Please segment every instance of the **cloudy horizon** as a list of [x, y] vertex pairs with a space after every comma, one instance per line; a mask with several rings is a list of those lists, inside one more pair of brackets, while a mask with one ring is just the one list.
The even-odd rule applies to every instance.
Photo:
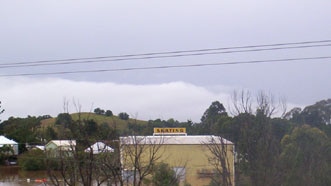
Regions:
[[[229, 105], [229, 96], [233, 91], [248, 90], [253, 93], [260, 91], [269, 92], [277, 97], [285, 97], [290, 108], [296, 106], [303, 107], [324, 99], [330, 98], [331, 40], [331, 1], [322, 0], [308, 1], [297, 0], [285, 1], [234, 0], [230, 1], [211, 0], [205, 1], [184, 0], [180, 1], [116, 1], [100, 0], [60, 1], [56, 0], [44, 1], [40, 0], [26, 1], [11, 0], [2, 2], [0, 9], [0, 21], [1, 25], [0, 36], [0, 96], [1, 106], [7, 111], [0, 115], [1, 121], [11, 116], [21, 117], [49, 114], [54, 117], [63, 110], [63, 100], [78, 101], [85, 111], [91, 111], [92, 106], [111, 110], [115, 113], [126, 112], [132, 117], [143, 119], [167, 119], [172, 118], [182, 121], [189, 119], [198, 122], [203, 113], [213, 101], [217, 100], [225, 105]], [[229, 50], [218, 50], [215, 54], [201, 55], [196, 53], [186, 56], [117, 60], [93, 61], [105, 56], [123, 56], [164, 52], [175, 52], [191, 50], [218, 49], [233, 48]], [[71, 59], [90, 58], [93, 62], [73, 63]], [[64, 60], [60, 63], [46, 64], [55, 59]], [[170, 66], [179, 68], [150, 68]], [[78, 73], [55, 73], [65, 71]], [[75, 108], [70, 108], [69, 112], [75, 112]], [[137, 69], [135, 70], [115, 70], [117, 69]], [[248, 48], [243, 46], [261, 46]], [[253, 63], [258, 61], [266, 63]]]
[[[227, 95], [223, 93], [214, 93], [202, 87], [195, 86], [184, 82], [174, 82], [161, 84], [141, 85], [119, 84], [113, 83], [78, 81], [51, 78], [42, 80], [30, 78], [25, 79], [19, 78], [14, 83], [2, 80], [1, 83], [7, 88], [1, 88], [2, 100], [2, 107], [6, 111], [1, 115], [2, 121], [10, 116], [19, 117], [50, 115], [55, 118], [59, 113], [65, 112], [68, 109], [69, 113], [81, 112], [91, 112], [98, 107], [105, 110], [111, 110], [116, 115], [121, 112], [126, 112], [133, 118], [148, 120], [161, 119], [167, 120], [171, 118], [182, 121], [191, 120], [198, 121], [213, 100], [227, 99]], [[68, 108], [63, 108], [65, 103], [68, 103]]]
[[[143, 120], [151, 120], [160, 119], [164, 120], [173, 119], [183, 122], [189, 120], [195, 122], [199, 122], [201, 117], [206, 109], [210, 106], [213, 101], [218, 101], [225, 105], [228, 112], [232, 103], [231, 98], [232, 91], [242, 91], [233, 89], [229, 87], [218, 87], [218, 91], [205, 89], [206, 88], [183, 82], [174, 82], [159, 84], [140, 85], [126, 84], [119, 84], [108, 82], [99, 82], [77, 81], [55, 78], [38, 79], [30, 78], [13, 78], [0, 81], [2, 85], [7, 85], [0, 88], [3, 101], [1, 105], [5, 112], [0, 117], [3, 122], [10, 117], [20, 117], [50, 115], [55, 118], [59, 113], [68, 111], [69, 113], [86, 112], [93, 112], [95, 108], [100, 108], [106, 110], [110, 110], [116, 115], [121, 112], [125, 112], [129, 114], [131, 118]], [[301, 106], [287, 103], [288, 107]]]

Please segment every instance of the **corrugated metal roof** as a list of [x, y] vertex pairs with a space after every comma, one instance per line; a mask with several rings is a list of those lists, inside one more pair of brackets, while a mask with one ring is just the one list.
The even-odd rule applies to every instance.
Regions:
[[53, 143], [59, 147], [64, 146], [75, 146], [76, 144], [76, 140], [52, 140], [48, 143]]
[[90, 152], [92, 148], [93, 151], [93, 154], [98, 154], [104, 152], [114, 152], [114, 149], [102, 142], [97, 142], [95, 143], [91, 146], [89, 148], [85, 149], [85, 152]]
[[17, 145], [18, 143], [5, 137], [6, 136], [1, 135], [0, 138], [0, 145], [10, 144], [11, 145]]
[[230, 141], [225, 139], [219, 136], [209, 135], [191, 135], [189, 136], [134, 136], [120, 137], [120, 142], [123, 144], [230, 144], [234, 144]]

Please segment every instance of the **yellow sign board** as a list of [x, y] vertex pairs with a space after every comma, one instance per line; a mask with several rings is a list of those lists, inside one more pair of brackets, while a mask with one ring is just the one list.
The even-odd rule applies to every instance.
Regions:
[[154, 128], [154, 133], [186, 133], [186, 128]]

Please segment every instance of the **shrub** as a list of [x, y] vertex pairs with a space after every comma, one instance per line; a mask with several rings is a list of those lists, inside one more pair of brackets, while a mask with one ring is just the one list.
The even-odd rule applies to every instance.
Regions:
[[174, 186], [178, 186], [179, 185], [179, 181], [177, 177], [176, 178], [176, 173], [168, 164], [164, 163], [157, 164], [154, 168], [152, 180], [153, 184], [157, 186], [168, 186], [170, 185]]
[[35, 149], [28, 151], [21, 155], [18, 160], [19, 166], [24, 170], [45, 170], [46, 168], [45, 161], [46, 157], [43, 151], [39, 149]]
[[127, 113], [123, 112], [122, 112], [120, 113], [119, 113], [118, 117], [123, 120], [128, 120], [129, 119], [129, 115]]

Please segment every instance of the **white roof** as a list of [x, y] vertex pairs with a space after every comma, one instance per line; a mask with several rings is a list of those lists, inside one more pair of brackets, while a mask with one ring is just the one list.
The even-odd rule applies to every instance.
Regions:
[[85, 148], [85, 152], [90, 152], [92, 148], [93, 151], [93, 154], [98, 154], [104, 152], [114, 152], [114, 149], [102, 142], [96, 142], [96, 143], [86, 149]]
[[45, 150], [45, 146], [37, 145], [34, 147], [36, 148], [44, 151]]
[[10, 144], [11, 145], [17, 145], [18, 143], [5, 137], [6, 136], [1, 135], [0, 138], [0, 147], [2, 147], [2, 145]]
[[47, 143], [53, 143], [59, 147], [64, 146], [75, 146], [76, 144], [76, 140], [52, 140], [49, 142]]
[[225, 139], [219, 136], [209, 135], [191, 135], [187, 136], [134, 136], [120, 137], [120, 142], [123, 144], [140, 144], [138, 143], [145, 144], [189, 144], [193, 145], [206, 144], [227, 144], [232, 145], [234, 144], [230, 141]]

